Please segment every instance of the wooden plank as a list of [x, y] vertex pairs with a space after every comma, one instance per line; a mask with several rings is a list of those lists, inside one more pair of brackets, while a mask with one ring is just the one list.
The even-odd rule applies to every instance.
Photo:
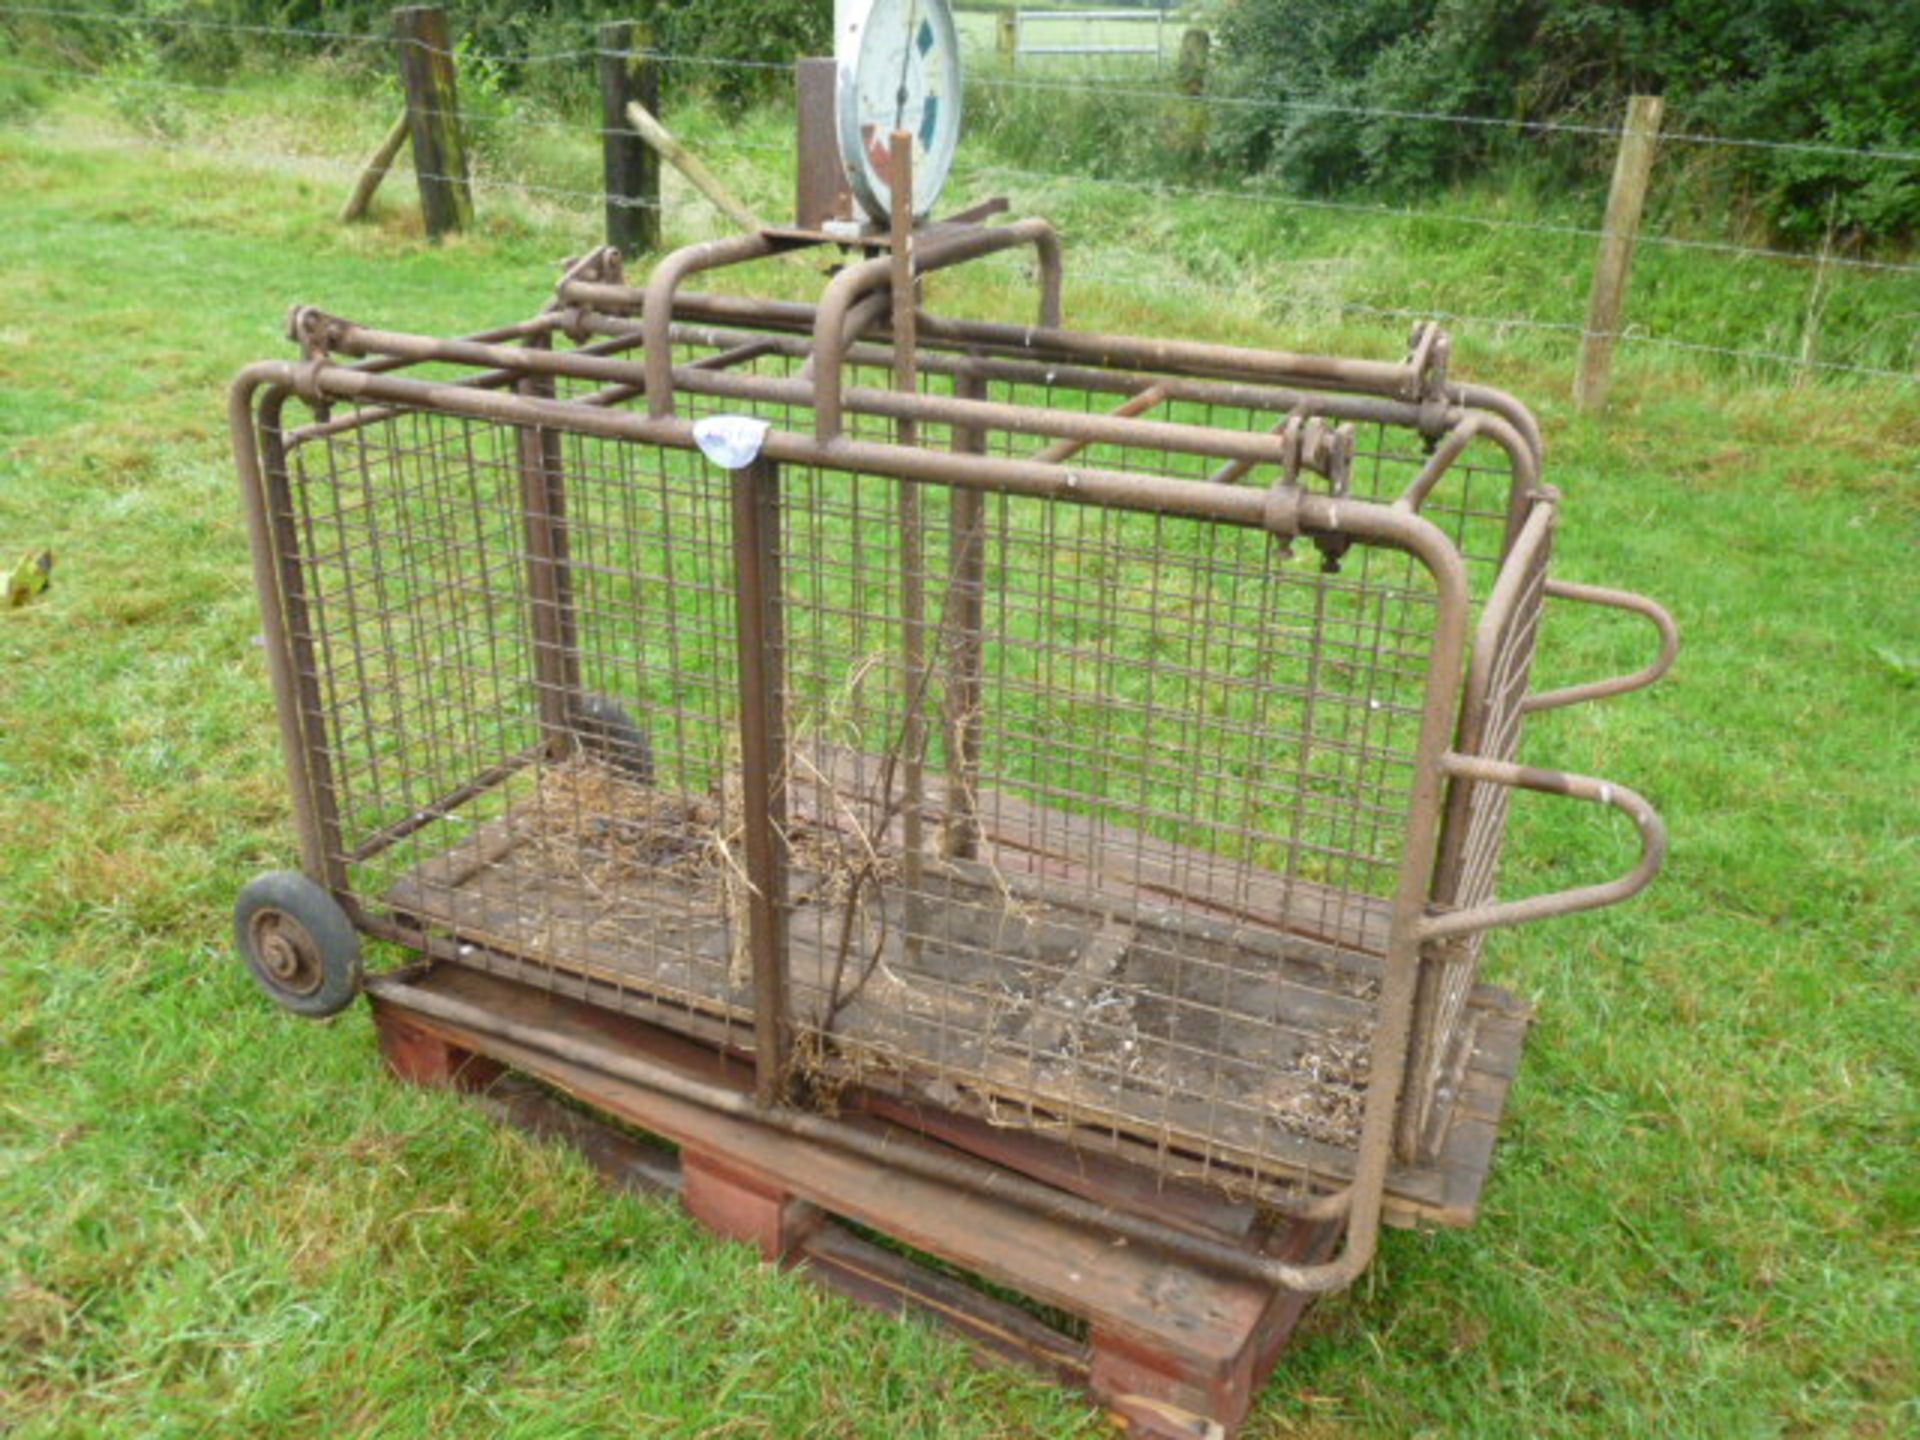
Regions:
[[490, 1116], [540, 1140], [569, 1145], [580, 1153], [609, 1184], [625, 1192], [646, 1198], [677, 1195], [680, 1187], [679, 1163], [670, 1151], [641, 1141], [566, 1105], [530, 1081], [511, 1073], [473, 1098]]
[[[974, 806], [993, 853], [984, 859], [1007, 873], [1090, 877], [1215, 913], [1371, 954], [1385, 953], [1390, 909], [1387, 901], [1288, 877], [1153, 837], [1124, 826], [1032, 803], [1004, 791], [981, 789]], [[837, 746], [811, 746], [808, 757], [835, 789], [851, 795], [865, 794], [874, 759]], [[924, 804], [937, 816], [947, 809], [944, 785], [930, 775]], [[897, 843], [897, 826], [886, 838]]]
[[956, 1333], [985, 1357], [1033, 1368], [1068, 1384], [1085, 1385], [1090, 1361], [1086, 1346], [1053, 1329], [1020, 1308], [857, 1237], [842, 1226], [827, 1223], [801, 1244], [795, 1260], [808, 1277], [868, 1307], [896, 1314], [916, 1314]]
[[1096, 993], [1096, 987], [1114, 974], [1138, 936], [1134, 926], [1110, 915], [1084, 945], [1074, 968], [1036, 1001], [1028, 1019], [1006, 1042], [1014, 1048], [1047, 1053], [1055, 1052], [1077, 1014], [1083, 1012]]
[[[636, 1085], [545, 1053], [406, 1011], [403, 986], [385, 990], [377, 1004], [406, 1015], [409, 1023], [445, 1036], [448, 1043], [493, 1057], [589, 1104], [675, 1142], [779, 1182], [793, 1195], [963, 1268], [1075, 1314], [1098, 1315], [1116, 1332], [1150, 1345], [1224, 1364], [1232, 1360], [1267, 1308], [1272, 1288], [1246, 1280], [1193, 1271], [1146, 1244], [1120, 1244], [1105, 1230], [1031, 1212], [998, 1197], [941, 1185], [852, 1154]], [[519, 1024], [535, 1025], [558, 1036], [615, 1042], [661, 1061], [658, 1037], [572, 1002], [469, 974], [460, 981], [460, 992]], [[426, 989], [447, 983], [437, 972], [418, 983]], [[917, 1143], [903, 1132], [901, 1145]]]

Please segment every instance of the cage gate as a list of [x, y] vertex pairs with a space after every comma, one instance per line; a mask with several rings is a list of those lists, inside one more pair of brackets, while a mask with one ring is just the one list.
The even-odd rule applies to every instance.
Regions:
[[[480, 972], [668, 1030], [753, 1065], [757, 1094], [725, 1105], [866, 1155], [880, 1145], [859, 1115], [932, 1116], [1110, 1158], [1171, 1192], [1195, 1187], [1346, 1227], [1337, 1258], [1283, 1261], [1136, 1208], [1049, 1189], [1046, 1203], [1183, 1255], [1309, 1292], [1346, 1284], [1369, 1260], [1379, 1220], [1471, 1218], [1518, 1038], [1517, 1004], [1475, 974], [1486, 930], [1625, 899], [1652, 878], [1665, 843], [1655, 812], [1628, 788], [1515, 763], [1525, 715], [1651, 684], [1672, 660], [1672, 623], [1652, 601], [1548, 577], [1560, 497], [1541, 482], [1538, 430], [1511, 397], [1450, 379], [1445, 334], [1421, 325], [1403, 362], [1358, 361], [1071, 331], [1059, 323], [1059, 243], [1043, 222], [941, 224], [838, 272], [815, 305], [686, 290], [687, 280], [830, 240], [784, 229], [689, 248], [631, 288], [613, 251], [574, 264], [543, 314], [466, 340], [413, 335], [296, 311], [302, 361], [251, 366], [234, 391], [235, 434], [306, 875], [355, 927], [454, 972]], [[1614, 806], [1639, 828], [1641, 859], [1617, 881], [1513, 901], [1493, 897], [1509, 798], [1519, 788]], [[1643, 672], [1542, 694], [1529, 689], [1535, 644], [1550, 600], [1627, 608], [1657, 626], [1661, 653]], [[353, 993], [329, 968], [330, 921], [286, 896], [242, 902], [241, 947], [280, 997], [314, 1013]], [[1041, 280], [1037, 325], [947, 319], [918, 300], [929, 276], [1007, 250], [1032, 250]], [[962, 1157], [900, 1157], [889, 1159], [960, 1186], [1039, 1186]], [[417, 1003], [475, 1026], [485, 1020], [445, 995]]]

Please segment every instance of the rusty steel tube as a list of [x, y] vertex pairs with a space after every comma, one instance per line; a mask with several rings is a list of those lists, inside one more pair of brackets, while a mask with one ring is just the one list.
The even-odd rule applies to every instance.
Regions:
[[1640, 615], [1654, 626], [1660, 641], [1655, 660], [1633, 673], [1529, 695], [1522, 701], [1522, 710], [1531, 713], [1621, 695], [1653, 685], [1670, 671], [1678, 652], [1679, 639], [1676, 623], [1664, 607], [1649, 598], [1630, 591], [1549, 579], [1544, 592], [1551, 597], [1612, 608]]
[[[852, 319], [871, 323], [879, 312], [858, 309], [866, 297], [891, 285], [897, 262], [891, 255], [881, 255], [841, 271], [826, 288], [812, 320], [816, 428], [821, 439], [832, 439], [842, 431], [840, 368], [855, 334]], [[1060, 242], [1052, 226], [1041, 220], [1022, 220], [1006, 226], [970, 229], [914, 247], [912, 270], [917, 276], [1009, 249], [1035, 245], [1041, 256], [1041, 318], [1043, 327], [1057, 328], [1060, 322]]]
[[658, 263], [648, 278], [642, 312], [645, 382], [650, 413], [657, 417], [672, 415], [672, 359], [669, 333], [678, 285], [689, 275], [778, 254], [809, 242], [771, 236], [761, 231], [685, 247], [669, 254]]
[[[1303, 406], [1329, 417], [1416, 427], [1432, 415], [1420, 404], [1349, 391], [1314, 391], [1269, 384], [1157, 373], [1133, 369], [1105, 370], [1077, 364], [976, 355], [918, 346], [917, 368], [930, 373], [1039, 385], [1052, 381], [1055, 385], [1123, 396], [1137, 394], [1145, 375], [1171, 399], [1288, 413]], [[720, 346], [737, 344], [749, 338], [768, 341], [770, 352], [801, 359], [813, 355], [810, 341], [795, 333], [775, 337], [736, 326], [675, 322], [671, 334], [676, 343]], [[884, 336], [847, 347], [846, 362], [879, 370], [892, 369], [892, 347]], [[584, 329], [597, 335], [639, 337], [639, 328], [632, 323], [596, 311], [583, 315]], [[1449, 405], [1441, 419], [1453, 425], [1468, 411]]]
[[1612, 881], [1430, 916], [1420, 922], [1421, 939], [1430, 941], [1576, 913], [1619, 903], [1643, 891], [1663, 865], [1668, 842], [1664, 822], [1649, 802], [1629, 787], [1588, 776], [1449, 752], [1442, 761], [1445, 773], [1460, 778], [1572, 798], [1616, 808], [1633, 820], [1641, 839], [1641, 853], [1633, 869]]
[[[1511, 463], [1513, 503], [1522, 503], [1538, 482], [1542, 460], [1537, 424], [1526, 408], [1501, 392], [1475, 386], [1454, 386], [1463, 398], [1436, 411], [1430, 404], [1349, 390], [1300, 390], [1277, 385], [1164, 374], [1141, 370], [1104, 370], [1084, 365], [955, 353], [918, 347], [917, 367], [932, 373], [1039, 385], [1047, 383], [1116, 395], [1136, 394], [1139, 381], [1127, 377], [1146, 375], [1172, 399], [1286, 413], [1299, 409], [1332, 418], [1404, 426], [1415, 429], [1452, 428], [1479, 414], [1480, 432], [1506, 449]], [[740, 329], [675, 322], [672, 338], [694, 344], [733, 344], [750, 335], [768, 341], [777, 354], [810, 358], [811, 346], [796, 334], [780, 340]], [[848, 346], [847, 361], [879, 369], [892, 367], [892, 348], [885, 340]], [[638, 334], [633, 324], [588, 311], [582, 321], [589, 332], [609, 336]]]
[[[1091, 363], [1117, 369], [1141, 369], [1312, 385], [1404, 399], [1415, 374], [1405, 362], [1374, 361], [1252, 349], [1208, 342], [1150, 339], [1044, 326], [1026, 327], [999, 322], [960, 320], [929, 315], [920, 320], [921, 339], [1005, 355]], [[806, 302], [763, 300], [690, 292], [675, 298], [676, 310], [682, 317], [800, 332], [813, 332], [819, 308]], [[560, 288], [566, 301], [613, 314], [645, 313], [644, 296], [633, 288], [601, 282], [567, 281]], [[1481, 405], [1500, 393], [1479, 387], [1475, 388]]]
[[[1279, 436], [1109, 414], [1105, 415], [855, 386], [843, 392], [844, 405], [861, 413], [891, 418], [996, 429], [1082, 443], [1162, 448], [1223, 459], [1241, 459], [1264, 464], [1283, 464], [1288, 451]], [[654, 401], [658, 355], [670, 355], [670, 340], [644, 354], [640, 363], [572, 352], [554, 352], [470, 341], [441, 340], [349, 326], [337, 338], [342, 352], [407, 355], [419, 361], [446, 361], [629, 384], [641, 380]], [[687, 392], [780, 405], [804, 405], [819, 396], [819, 376], [814, 386], [801, 379], [786, 380], [684, 366], [674, 372], [678, 386]], [[650, 404], [650, 416], [660, 419], [662, 411]]]
[[274, 542], [253, 405], [256, 390], [277, 385], [281, 399], [290, 388], [293, 367], [285, 362], [265, 362], [246, 367], [229, 387], [228, 420], [242, 496], [253, 573], [259, 597], [265, 651], [304, 870], [311, 876], [331, 876], [334, 868], [323, 844], [310, 763], [311, 751], [296, 688], [278, 550]]

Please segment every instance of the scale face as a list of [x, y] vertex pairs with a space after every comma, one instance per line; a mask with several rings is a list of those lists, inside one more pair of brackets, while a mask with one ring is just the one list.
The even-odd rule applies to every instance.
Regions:
[[873, 221], [885, 223], [890, 215], [891, 191], [887, 176], [892, 133], [898, 128], [913, 136], [913, 216], [920, 220], [930, 212], [946, 180], [957, 145], [960, 127], [961, 85], [958, 38], [948, 0], [840, 0], [836, 5], [836, 125], [841, 160], [852, 192]]

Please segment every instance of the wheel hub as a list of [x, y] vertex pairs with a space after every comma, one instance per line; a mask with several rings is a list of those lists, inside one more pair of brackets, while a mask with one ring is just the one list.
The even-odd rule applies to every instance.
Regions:
[[255, 952], [265, 970], [275, 984], [292, 994], [306, 995], [317, 991], [323, 982], [324, 974], [319, 948], [310, 932], [295, 919], [279, 911], [262, 910], [252, 918], [251, 927]]

